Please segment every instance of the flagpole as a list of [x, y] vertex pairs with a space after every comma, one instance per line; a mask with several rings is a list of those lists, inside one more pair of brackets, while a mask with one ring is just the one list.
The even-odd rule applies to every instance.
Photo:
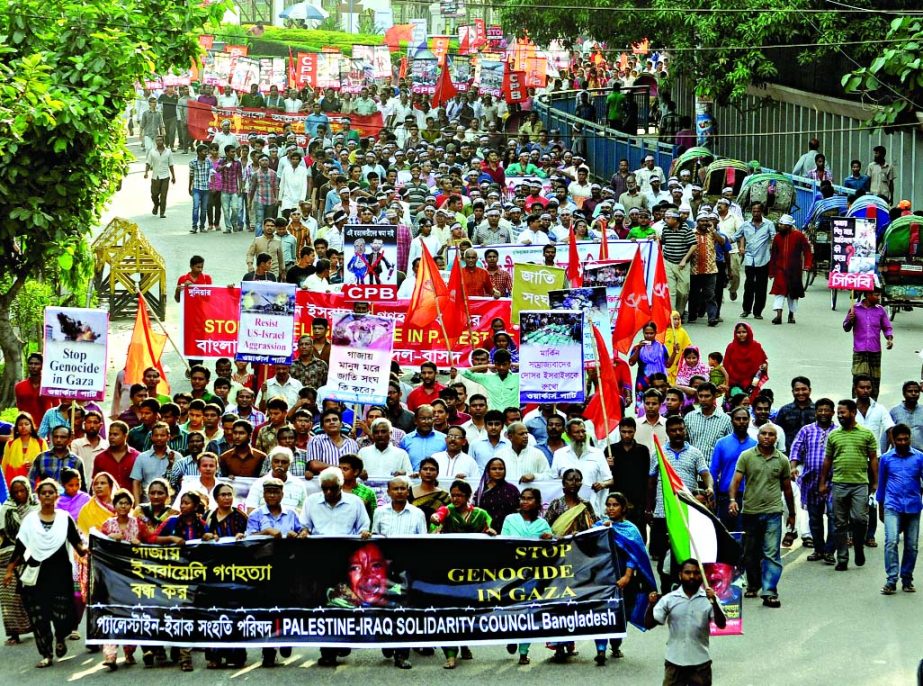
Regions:
[[[462, 299], [464, 304], [466, 320], [466, 326], [469, 336], [469, 341], [473, 349], [475, 347], [475, 343], [471, 326], [471, 322], [470, 313], [467, 301], [467, 295], [464, 283], [464, 278], [463, 275], [461, 279]], [[460, 252], [460, 247], [456, 244], [456, 260], [461, 260], [462, 256]], [[460, 272], [462, 268], [460, 264], [459, 270]]]
[[179, 355], [180, 359], [185, 366], [187, 371], [191, 371], [191, 367], [185, 357], [176, 344], [163, 323], [153, 308], [149, 307], [147, 302], [140, 290], [136, 290], [140, 301], [144, 303], [145, 308], [158, 324], [175, 351]]
[[604, 390], [603, 392], [600, 358], [596, 337], [594, 332], [592, 339], [595, 358], [595, 366], [597, 373], [597, 391], [600, 395], [601, 403], [606, 434], [606, 449], [612, 458], [610, 432], [608, 421], [608, 415]]

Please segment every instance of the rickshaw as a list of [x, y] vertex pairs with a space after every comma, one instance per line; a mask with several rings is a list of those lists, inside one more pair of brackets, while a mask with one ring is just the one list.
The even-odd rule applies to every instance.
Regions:
[[703, 194], [712, 202], [716, 201], [725, 187], [731, 187], [736, 198], [746, 177], [753, 173], [753, 167], [749, 164], [738, 160], [726, 159], [720, 159], [709, 164], [705, 171], [703, 179]]
[[715, 160], [714, 154], [704, 147], [693, 147], [688, 149], [673, 160], [670, 170], [670, 176], [678, 176], [682, 170], [688, 170], [696, 181], [701, 184], [703, 182], [705, 169]]
[[881, 305], [889, 309], [892, 320], [901, 309], [923, 308], [923, 217], [916, 215], [907, 215], [898, 218], [891, 222], [880, 241], [878, 272], [882, 287]]
[[816, 200], [812, 207], [805, 226], [803, 230], [812, 247], [813, 259], [810, 268], [806, 268], [804, 274], [805, 289], [814, 282], [818, 271], [829, 272], [832, 265], [831, 260], [832, 256], [831, 249], [832, 244], [830, 219], [834, 217], [841, 217], [846, 214], [848, 202], [846, 196], [836, 195], [829, 198]]
[[847, 211], [845, 216], [849, 217], [873, 219], [876, 224], [876, 236], [880, 242], [884, 234], [890, 223], [890, 208], [886, 201], [874, 195], [867, 194], [856, 199]]
[[795, 188], [790, 178], [778, 173], [755, 173], [747, 176], [744, 180], [737, 197], [737, 204], [746, 211], [755, 202], [762, 202], [765, 216], [774, 222], [784, 214], [792, 214], [797, 207], [795, 203]]

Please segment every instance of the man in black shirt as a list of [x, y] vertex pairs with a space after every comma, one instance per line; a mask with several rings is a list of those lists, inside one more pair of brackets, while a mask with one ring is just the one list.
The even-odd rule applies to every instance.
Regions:
[[631, 505], [626, 518], [637, 526], [644, 541], [647, 541], [647, 523], [645, 515], [650, 469], [650, 453], [647, 446], [635, 442], [636, 421], [633, 417], [624, 417], [619, 424], [620, 441], [606, 450], [606, 456], [613, 478], [611, 490], [623, 493]]
[[272, 259], [268, 253], [259, 253], [256, 258], [256, 264], [255, 271], [248, 272], [242, 277], [241, 281], [278, 281], [275, 275], [270, 271]]
[[174, 86], [168, 86], [158, 99], [165, 130], [164, 142], [167, 147], [173, 150], [176, 139], [177, 131], [177, 106], [179, 97]]
[[304, 288], [303, 284], [305, 279], [314, 273], [315, 269], [313, 264], [315, 253], [313, 247], [307, 245], [302, 247], [299, 255], [299, 259], [294, 266], [287, 270], [286, 275], [286, 282], [294, 284], [300, 288]]

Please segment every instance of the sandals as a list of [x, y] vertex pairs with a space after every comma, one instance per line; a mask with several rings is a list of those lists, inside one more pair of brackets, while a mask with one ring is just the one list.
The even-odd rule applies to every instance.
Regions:
[[520, 655], [518, 662], [519, 665], [522, 666], [530, 664], [531, 661], [528, 655]]
[[747, 590], [744, 594], [745, 599], [746, 598], [757, 598], [759, 593], [755, 590]]
[[103, 666], [107, 668], [111, 672], [117, 671], [118, 667], [116, 661], [104, 661]]
[[765, 596], [762, 602], [763, 606], [771, 608], [781, 608], [781, 602], [777, 596]]
[[788, 531], [782, 539], [781, 546], [785, 548], [790, 548], [794, 542], [797, 537], [797, 533], [793, 531]]
[[185, 662], [180, 665], [181, 672], [190, 672], [194, 671], [194, 667], [192, 663], [190, 662]]
[[451, 670], [456, 668], [456, 658], [447, 658], [442, 669]]
[[63, 641], [58, 641], [55, 645], [55, 655], [59, 658], [64, 657], [67, 653], [67, 644]]
[[17, 636], [11, 636], [5, 641], [4, 645], [9, 646], [20, 645], [23, 641]]
[[52, 657], [46, 657], [39, 661], [35, 666], [35, 667], [40, 669], [45, 668], [51, 667], [53, 663]]
[[597, 666], [601, 667], [605, 666], [607, 661], [606, 656], [606, 650], [597, 651], [597, 655], [594, 659]]

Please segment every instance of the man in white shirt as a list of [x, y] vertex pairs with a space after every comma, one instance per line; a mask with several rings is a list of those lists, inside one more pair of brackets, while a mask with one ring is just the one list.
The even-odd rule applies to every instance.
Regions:
[[409, 536], [424, 535], [428, 533], [428, 527], [423, 511], [408, 502], [411, 491], [411, 483], [408, 477], [403, 475], [394, 476], [388, 483], [387, 491], [391, 504], [377, 508], [374, 512], [370, 534], [385, 536]]
[[514, 484], [525, 484], [552, 477], [547, 460], [542, 452], [536, 448], [528, 446], [530, 435], [526, 426], [523, 422], [512, 422], [507, 426], [506, 435], [509, 443], [497, 451], [494, 456], [504, 460], [506, 467], [506, 482]]
[[229, 82], [224, 88], [222, 95], [217, 98], [219, 107], [235, 107], [239, 106], [239, 99], [236, 93]]
[[231, 121], [226, 119], [222, 121], [221, 127], [221, 131], [215, 134], [211, 142], [218, 146], [219, 152], [220, 155], [224, 155], [225, 148], [228, 144], [236, 148], [235, 149], [239, 147], [239, 140], [237, 136], [231, 132]]
[[252, 483], [246, 501], [247, 514], [265, 504], [263, 497], [263, 482], [269, 479], [279, 479], [283, 484], [282, 506], [301, 512], [308, 495], [303, 481], [289, 476], [289, 470], [293, 457], [292, 451], [287, 447], [277, 446], [269, 452], [269, 456], [271, 472]]
[[301, 150], [294, 149], [288, 155], [289, 164], [280, 162], [278, 174], [279, 191], [278, 196], [281, 211], [291, 210], [297, 208], [300, 202], [304, 201], [307, 196], [307, 188], [309, 173], [303, 162]]
[[605, 513], [605, 501], [608, 494], [608, 489], [612, 482], [611, 470], [602, 451], [591, 446], [587, 440], [587, 430], [584, 420], [577, 418], [567, 421], [566, 432], [571, 444], [555, 451], [552, 462], [551, 471], [555, 477], [560, 478], [567, 469], [575, 468], [581, 472], [583, 483], [590, 486], [594, 492], [594, 496], [589, 499], [595, 511]]
[[672, 195], [666, 191], [661, 189], [661, 182], [658, 177], [654, 176], [650, 180], [648, 190], [642, 191], [647, 199], [649, 209], [653, 208], [661, 202], [672, 202]]
[[642, 193], [648, 192], [651, 188], [650, 180], [655, 177], [660, 179], [661, 184], [666, 183], [666, 177], [661, 167], [655, 165], [655, 160], [653, 155], [647, 155], [644, 159], [642, 167], [634, 172], [635, 177]]
[[527, 218], [527, 228], [518, 235], [517, 244], [528, 245], [545, 245], [551, 243], [549, 235], [540, 229], [540, 214], [534, 213]]
[[287, 97], [283, 100], [283, 105], [285, 113], [297, 113], [301, 111], [303, 104], [302, 100], [298, 98], [295, 90], [290, 88], [287, 92]]
[[144, 178], [147, 179], [149, 174], [151, 175], [151, 197], [153, 204], [152, 214], [157, 215], [158, 211], [161, 218], [165, 218], [166, 201], [170, 183], [176, 184], [176, 180], [171, 149], [165, 146], [163, 135], [157, 135], [154, 147], [148, 151], [145, 166]]
[[84, 436], [72, 440], [70, 448], [72, 453], [80, 457], [84, 465], [85, 474], [89, 476], [93, 474], [93, 467], [96, 456], [109, 448], [109, 442], [100, 436], [100, 430], [103, 425], [103, 416], [95, 410], [88, 410], [85, 415], [83, 423]]
[[265, 412], [269, 399], [280, 396], [286, 400], [289, 408], [294, 407], [298, 400], [298, 394], [303, 385], [290, 375], [290, 365], [276, 364], [275, 369], [276, 374], [262, 384], [259, 400], [259, 410]]
[[359, 452], [359, 456], [363, 461], [366, 474], [370, 477], [384, 477], [408, 474], [413, 471], [407, 452], [391, 443], [392, 431], [392, 423], [387, 419], [382, 417], [373, 421], [370, 428], [373, 445], [362, 448]]
[[475, 484], [481, 478], [481, 471], [474, 459], [462, 450], [466, 440], [466, 431], [460, 426], [450, 426], [446, 432], [446, 450], [437, 452], [432, 455], [439, 467], [439, 478], [452, 479], [464, 479]]

